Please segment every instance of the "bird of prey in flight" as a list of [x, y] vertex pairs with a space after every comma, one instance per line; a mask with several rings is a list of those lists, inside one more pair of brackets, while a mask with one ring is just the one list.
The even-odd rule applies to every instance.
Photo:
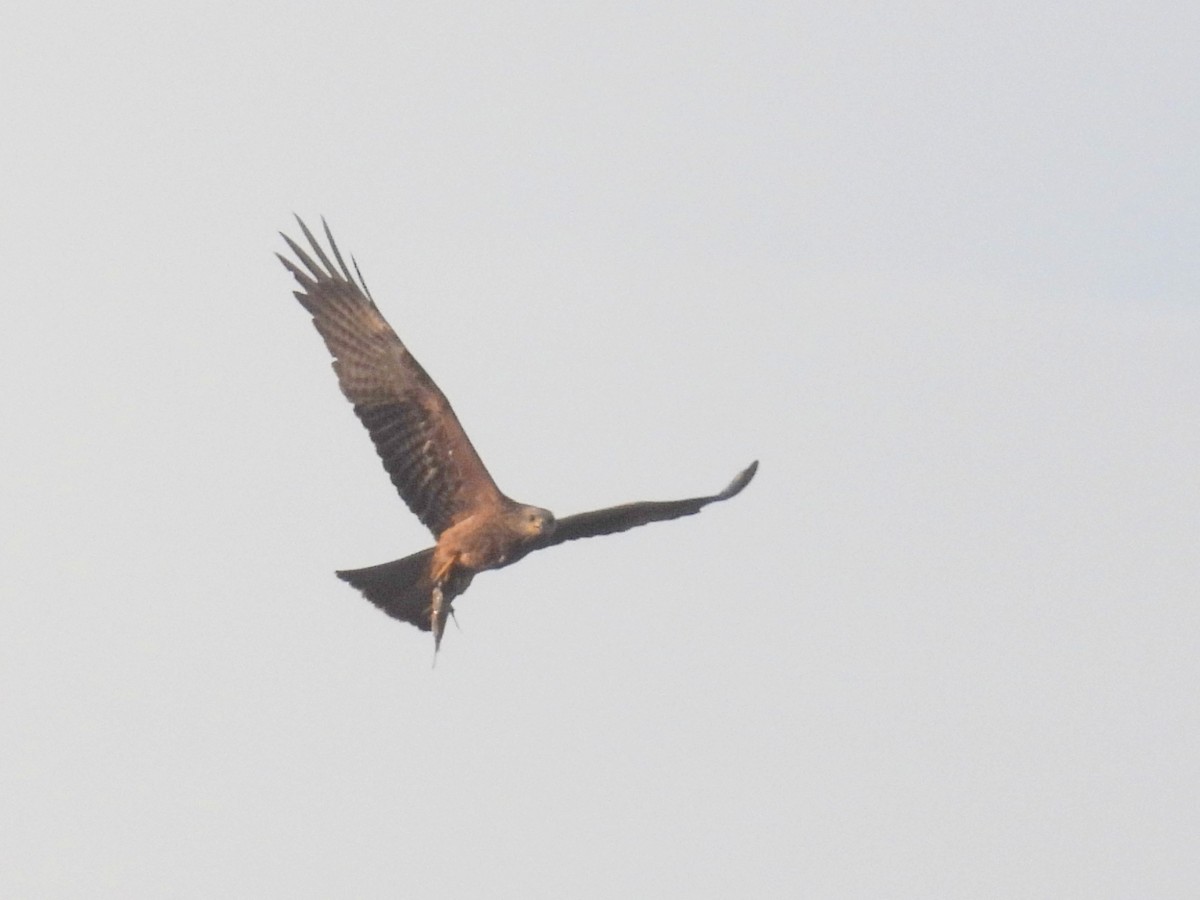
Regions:
[[282, 234], [295, 259], [276, 254], [302, 288], [294, 295], [308, 312], [331, 354], [341, 390], [368, 431], [385, 468], [404, 502], [436, 538], [435, 546], [402, 559], [362, 569], [338, 571], [337, 575], [391, 616], [433, 633], [437, 652], [454, 599], [464, 592], [477, 572], [505, 567], [533, 552], [571, 540], [615, 533], [645, 524], [695, 514], [710, 503], [727, 500], [742, 491], [755, 474], [757, 462], [751, 463], [721, 493], [683, 500], [635, 502], [556, 519], [549, 510], [513, 501], [499, 490], [467, 436], [445, 396], [384, 319], [355, 264], [352, 275], [325, 224], [329, 254], [297, 216], [309, 250]]

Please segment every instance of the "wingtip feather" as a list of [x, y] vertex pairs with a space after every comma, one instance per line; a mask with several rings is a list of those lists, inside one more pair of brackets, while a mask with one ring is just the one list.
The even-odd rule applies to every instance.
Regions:
[[755, 476], [758, 466], [758, 460], [755, 460], [745, 469], [737, 475], [725, 489], [714, 498], [717, 500], [727, 500], [739, 494], [750, 482]]

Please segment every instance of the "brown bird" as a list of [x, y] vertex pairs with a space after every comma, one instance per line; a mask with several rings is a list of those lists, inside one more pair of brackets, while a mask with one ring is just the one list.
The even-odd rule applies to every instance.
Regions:
[[286, 235], [282, 236], [301, 265], [276, 253], [303, 289], [295, 293], [331, 352], [340, 387], [368, 431], [385, 468], [404, 502], [436, 538], [436, 546], [393, 562], [335, 573], [389, 615], [434, 633], [436, 653], [455, 598], [464, 593], [477, 572], [509, 566], [531, 552], [571, 540], [620, 532], [641, 525], [695, 514], [709, 504], [736, 496], [754, 477], [757, 461], [748, 466], [721, 493], [683, 500], [636, 502], [556, 519], [548, 510], [515, 502], [499, 490], [467, 436], [445, 396], [396, 335], [375, 304], [355, 263], [352, 275], [325, 223], [325, 232], [336, 266], [301, 219], [296, 219], [316, 259]]

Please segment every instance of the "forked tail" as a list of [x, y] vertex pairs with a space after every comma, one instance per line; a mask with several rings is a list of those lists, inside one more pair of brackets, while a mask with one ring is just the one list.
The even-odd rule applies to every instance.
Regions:
[[471, 579], [469, 575], [457, 573], [443, 586], [435, 629], [431, 614], [435, 586], [431, 577], [431, 562], [434, 550], [430, 548], [399, 560], [361, 569], [337, 571], [338, 577], [355, 587], [371, 602], [392, 617], [411, 624], [424, 631], [434, 631], [435, 645], [439, 645], [447, 618], [452, 612], [452, 600], [465, 590]]
[[430, 579], [430, 564], [433, 552], [431, 548], [398, 560], [362, 569], [337, 571], [338, 577], [355, 587], [371, 602], [392, 617], [409, 623], [425, 631], [431, 631], [430, 608], [433, 585]]

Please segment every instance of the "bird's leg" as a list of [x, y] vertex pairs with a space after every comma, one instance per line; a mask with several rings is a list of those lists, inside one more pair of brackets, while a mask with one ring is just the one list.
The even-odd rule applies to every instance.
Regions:
[[440, 586], [445, 584], [448, 580], [457, 558], [457, 553], [444, 559], [440, 559], [435, 555], [433, 568], [431, 572], [431, 579], [435, 584]]

